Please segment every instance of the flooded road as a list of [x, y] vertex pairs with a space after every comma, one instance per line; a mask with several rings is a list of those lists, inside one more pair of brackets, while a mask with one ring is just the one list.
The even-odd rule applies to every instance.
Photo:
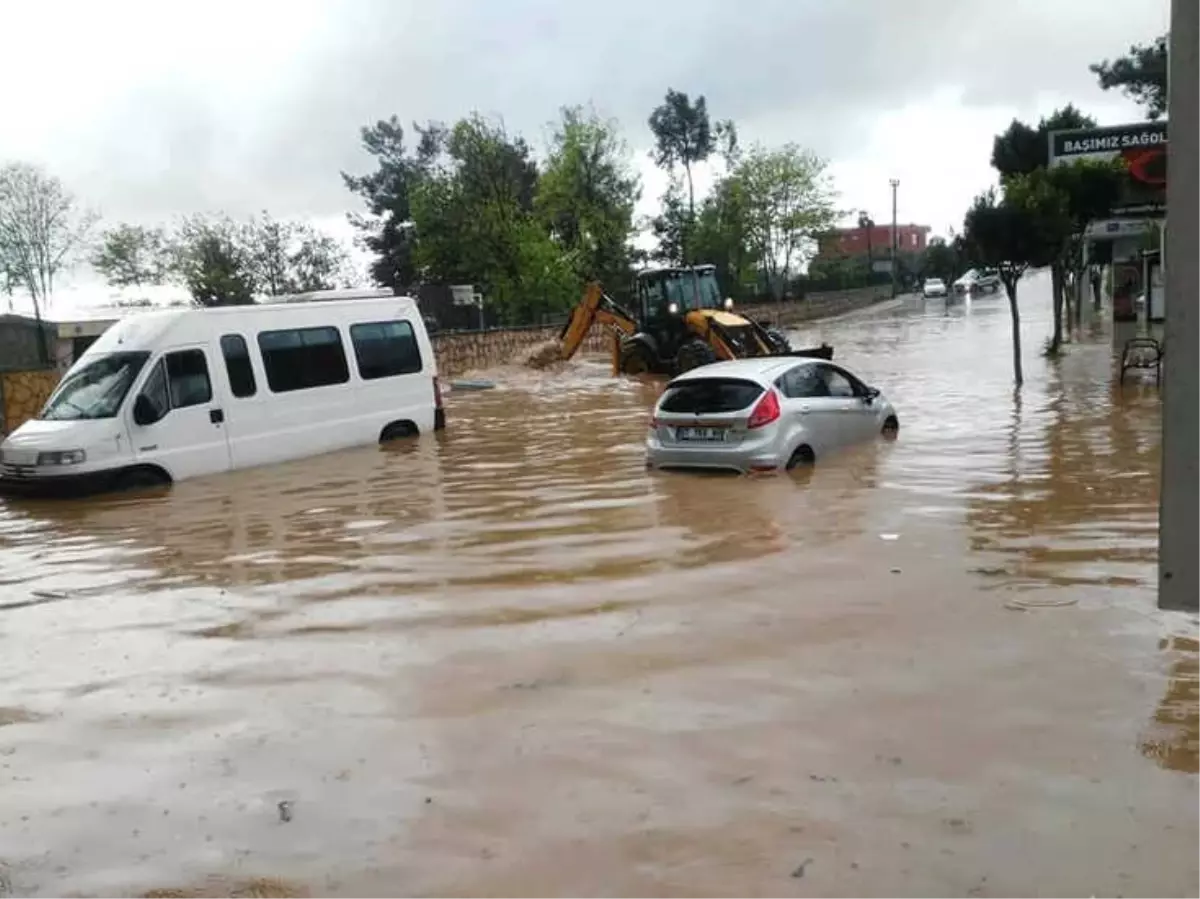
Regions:
[[820, 463], [808, 476], [751, 479], [646, 473], [641, 444], [656, 386], [609, 378], [603, 359], [556, 372], [496, 371], [497, 390], [451, 396], [443, 436], [186, 483], [152, 498], [0, 506], [0, 764], [5, 780], [0, 830], [0, 895], [404, 895], [1197, 895], [1197, 621], [1155, 610], [1160, 405], [1153, 387], [1113, 387], [1111, 337], [1101, 332], [1051, 364], [1037, 354], [1048, 327], [1048, 290], [1038, 281], [1024, 291], [1027, 387], [1013, 398], [1006, 301], [987, 297], [947, 309], [939, 299], [807, 326], [794, 342], [830, 341], [839, 359], [887, 391], [901, 414], [901, 438]]

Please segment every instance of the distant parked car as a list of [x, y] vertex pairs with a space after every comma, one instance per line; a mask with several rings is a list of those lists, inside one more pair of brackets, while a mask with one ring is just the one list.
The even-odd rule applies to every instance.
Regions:
[[943, 297], [947, 296], [947, 288], [943, 280], [939, 278], [927, 278], [923, 283], [922, 290], [923, 296], [927, 298], [934, 297]]
[[1001, 283], [998, 273], [991, 270], [984, 270], [970, 269], [952, 284], [955, 293], [964, 295], [984, 292], [993, 293], [999, 290]]
[[671, 381], [655, 406], [646, 443], [649, 468], [714, 469], [747, 473], [786, 470], [811, 463], [838, 449], [881, 436], [896, 437], [899, 427], [896, 411], [882, 393], [843, 367], [824, 360], [805, 358], [758, 357], [710, 364], [694, 368]]

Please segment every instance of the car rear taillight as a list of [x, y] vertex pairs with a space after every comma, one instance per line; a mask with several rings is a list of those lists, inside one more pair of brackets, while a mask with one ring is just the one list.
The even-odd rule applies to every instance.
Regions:
[[777, 393], [774, 389], [769, 389], [757, 403], [751, 413], [747, 425], [749, 429], [756, 429], [767, 425], [779, 419], [781, 414], [781, 409]]
[[437, 376], [434, 376], [433, 383], [435, 402], [435, 409], [443, 409], [443, 398], [439, 380]]

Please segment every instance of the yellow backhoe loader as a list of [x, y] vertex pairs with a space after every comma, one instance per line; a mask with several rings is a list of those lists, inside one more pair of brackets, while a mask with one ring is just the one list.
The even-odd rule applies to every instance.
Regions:
[[671, 376], [714, 361], [764, 356], [800, 356], [832, 359], [833, 348], [825, 344], [815, 348], [793, 350], [783, 332], [734, 312], [732, 300], [721, 300], [714, 265], [702, 265], [688, 268], [663, 268], [639, 272], [635, 279], [634, 293], [640, 314], [628, 310], [603, 293], [600, 283], [590, 282], [580, 303], [574, 308], [560, 335], [562, 359], [570, 359], [578, 350], [593, 325], [600, 323], [613, 333], [613, 374], [663, 374]]

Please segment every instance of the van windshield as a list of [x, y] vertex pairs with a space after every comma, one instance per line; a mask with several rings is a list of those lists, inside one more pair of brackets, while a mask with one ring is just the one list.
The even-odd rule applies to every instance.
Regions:
[[43, 420], [78, 420], [111, 418], [115, 416], [136, 378], [149, 357], [149, 352], [120, 352], [99, 356], [76, 370], [71, 371], [50, 397], [39, 416]]

